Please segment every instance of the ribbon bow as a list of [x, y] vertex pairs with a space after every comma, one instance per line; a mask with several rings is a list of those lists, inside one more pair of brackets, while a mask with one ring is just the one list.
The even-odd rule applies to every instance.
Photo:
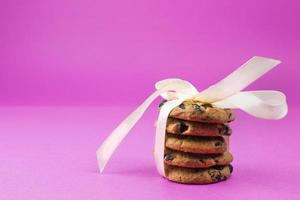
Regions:
[[280, 63], [280, 61], [268, 58], [260, 57], [255, 56], [241, 66], [222, 80], [206, 89], [200, 92], [189, 82], [181, 79], [167, 79], [160, 81], [155, 84], [156, 90], [113, 131], [104, 141], [97, 151], [98, 165], [101, 173], [114, 151], [150, 105], [159, 95], [168, 100], [161, 109], [159, 115], [156, 127], [155, 152], [154, 153], [157, 170], [164, 177], [164, 146], [166, 125], [168, 116], [172, 109], [179, 105], [185, 100], [190, 98], [194, 98], [204, 102], [211, 103], [213, 106], [223, 108], [238, 108], [255, 117], [266, 119], [279, 119], [285, 116], [288, 110], [285, 95], [281, 92], [272, 90], [246, 91], [240, 92], [242, 90], [274, 67]]

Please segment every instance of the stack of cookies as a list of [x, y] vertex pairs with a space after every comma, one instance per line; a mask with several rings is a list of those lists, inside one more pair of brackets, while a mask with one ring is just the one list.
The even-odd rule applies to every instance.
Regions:
[[[213, 183], [225, 180], [229, 177], [233, 169], [230, 164], [234, 158], [228, 150], [228, 136], [230, 136], [232, 131], [228, 124], [230, 122], [234, 120], [235, 116], [232, 110], [228, 109], [223, 109], [214, 107], [210, 104], [191, 99], [185, 101], [180, 105], [174, 108], [169, 115], [166, 128], [165, 151], [165, 155], [164, 157], [166, 178], [175, 182], [195, 184], [204, 184]], [[163, 107], [163, 103], [159, 105]]]

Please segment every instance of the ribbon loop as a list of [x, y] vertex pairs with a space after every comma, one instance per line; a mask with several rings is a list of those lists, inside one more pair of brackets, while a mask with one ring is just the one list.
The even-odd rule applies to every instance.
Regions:
[[218, 101], [226, 98], [242, 90], [263, 75], [276, 66], [280, 63], [280, 61], [268, 58], [255, 56], [250, 59], [240, 67], [222, 80], [196, 95], [196, 98], [209, 103]]
[[266, 119], [279, 119], [283, 117], [287, 114], [288, 109], [287, 107], [285, 95], [283, 93], [276, 91], [248, 91], [246, 92], [240, 92], [226, 99], [213, 103], [215, 106], [223, 108], [236, 108], [240, 109], [249, 114], [256, 117]]
[[162, 90], [163, 89], [167, 92], [163, 92], [161, 95], [164, 99], [169, 100], [177, 99], [182, 98], [190, 98], [197, 94], [198, 94], [198, 90], [189, 82], [184, 80], [178, 79], [167, 79], [159, 81], [155, 84], [155, 88], [158, 90]]

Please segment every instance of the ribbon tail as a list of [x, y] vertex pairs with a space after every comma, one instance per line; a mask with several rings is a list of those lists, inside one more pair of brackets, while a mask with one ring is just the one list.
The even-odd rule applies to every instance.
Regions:
[[159, 174], [165, 177], [164, 164], [164, 156], [166, 127], [168, 116], [172, 109], [181, 104], [184, 100], [185, 99], [177, 99], [175, 100], [169, 101], [164, 104], [161, 108], [159, 114], [156, 126], [155, 148], [154, 154], [157, 170]]
[[161, 91], [158, 90], [153, 93], [135, 110], [123, 121], [119, 125], [104, 141], [100, 147], [98, 148], [96, 153], [98, 162], [98, 166], [101, 172], [103, 171], [107, 163], [115, 150], [128, 133], [137, 122], [142, 116], [143, 114], [154, 100], [160, 95]]
[[[96, 155], [97, 155], [98, 165], [101, 173], [103, 171], [107, 163], [115, 150], [131, 129], [137, 122], [141, 118], [143, 114], [150, 105], [157, 97], [161, 95], [166, 98], [166, 96], [162, 94], [166, 94], [169, 92], [174, 92], [174, 98], [190, 97], [198, 92], [190, 82], [179, 79], [166, 79], [158, 82], [156, 85], [157, 90], [153, 93], [135, 110], [108, 136], [97, 150]], [[162, 127], [161, 130], [165, 130], [165, 127]], [[163, 133], [163, 138], [165, 133]], [[161, 142], [164, 144], [164, 141]]]
[[268, 119], [280, 119], [284, 117], [288, 112], [288, 108], [285, 95], [281, 92], [268, 90], [270, 91], [250, 91], [240, 92], [230, 97], [220, 101], [212, 103], [216, 106], [223, 108], [238, 108], [244, 111], [249, 114], [259, 118]]

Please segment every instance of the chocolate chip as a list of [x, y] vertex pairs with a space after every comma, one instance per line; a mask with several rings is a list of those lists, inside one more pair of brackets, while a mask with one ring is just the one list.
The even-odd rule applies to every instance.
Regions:
[[222, 146], [222, 142], [218, 141], [215, 143], [215, 146]]
[[181, 134], [185, 132], [188, 128], [188, 127], [184, 122], [180, 122], [179, 129], [179, 131]]
[[205, 108], [209, 107], [213, 107], [212, 104], [208, 103], [203, 103], [205, 104], [200, 105]]
[[185, 109], [185, 105], [184, 104], [180, 104], [178, 107], [182, 109]]
[[229, 113], [228, 118], [231, 119], [232, 113]]
[[222, 135], [230, 135], [229, 131], [229, 127], [227, 125], [223, 125], [222, 128], [219, 129], [219, 133]]
[[167, 161], [175, 159], [174, 158], [174, 156], [172, 154], [168, 153], [166, 155], [165, 153], [164, 160], [166, 160]]
[[217, 174], [215, 177], [216, 182], [217, 181], [221, 181], [222, 180], [224, 176], [220, 174]]
[[200, 106], [196, 104], [192, 104], [193, 109], [198, 112], [199, 112], [203, 111], [201, 110], [201, 106]]
[[210, 171], [208, 172], [210, 176], [213, 181], [220, 181], [225, 178], [224, 177], [219, 171], [218, 171]]
[[229, 135], [229, 130], [228, 126], [224, 125], [223, 128], [223, 134], [225, 135]]
[[227, 125], [223, 125], [220, 127], [218, 127], [219, 134], [222, 135], [230, 135], [229, 132], [229, 127]]
[[223, 166], [214, 166], [214, 169], [221, 170], [223, 170]]
[[165, 103], [166, 101], [167, 103], [167, 100], [163, 100], [161, 103], [160, 102], [158, 107], [161, 108]]
[[201, 163], [205, 163], [204, 160], [200, 159], [199, 160]]
[[233, 171], [233, 166], [232, 165], [228, 165], [230, 172], [231, 174]]

